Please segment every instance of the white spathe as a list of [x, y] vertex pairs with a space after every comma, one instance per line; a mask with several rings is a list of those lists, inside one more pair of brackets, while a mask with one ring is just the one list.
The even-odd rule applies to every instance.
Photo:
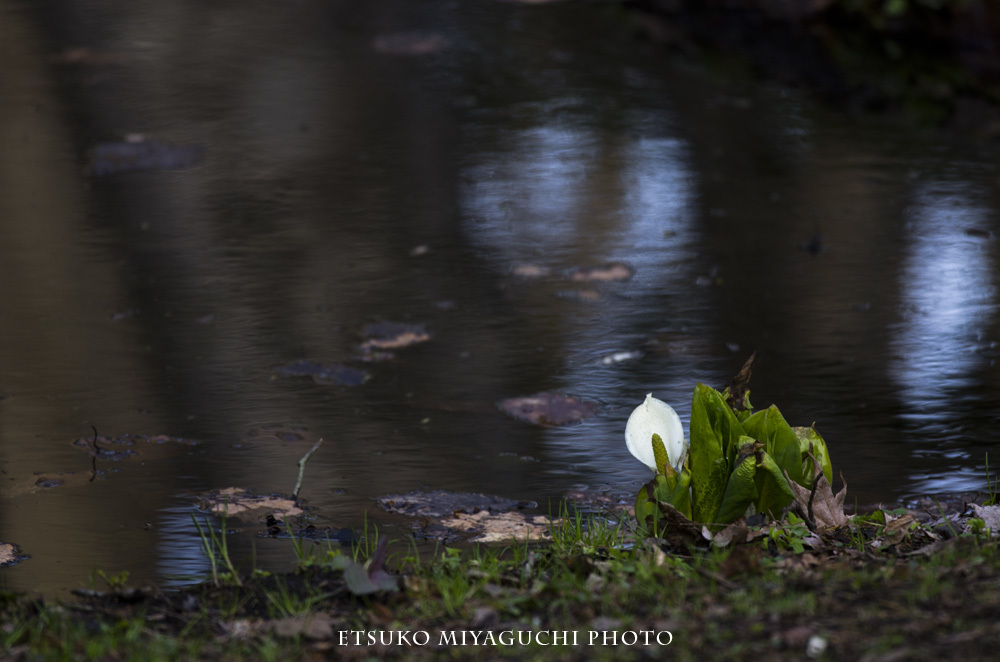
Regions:
[[679, 471], [689, 443], [685, 440], [681, 420], [672, 407], [648, 393], [645, 399], [632, 413], [627, 422], [625, 433], [627, 448], [634, 456], [653, 470], [657, 471], [652, 442], [652, 434], [658, 434], [662, 440], [667, 452], [669, 462], [674, 469]]

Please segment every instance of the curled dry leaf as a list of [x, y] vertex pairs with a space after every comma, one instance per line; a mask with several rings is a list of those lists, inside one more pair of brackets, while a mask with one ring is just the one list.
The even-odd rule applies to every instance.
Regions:
[[256, 495], [244, 488], [230, 487], [211, 492], [203, 496], [201, 500], [201, 507], [218, 516], [236, 517], [244, 521], [254, 522], [269, 515], [275, 517], [293, 517], [302, 515], [303, 511], [293, 499], [279, 495]]
[[560, 425], [577, 422], [594, 415], [598, 410], [597, 403], [555, 393], [549, 392], [542, 392], [533, 395], [503, 400], [497, 405], [502, 411], [515, 418], [522, 421], [543, 426]]
[[832, 494], [832, 489], [823, 472], [820, 464], [810, 452], [809, 457], [813, 460], [814, 466], [813, 486], [811, 490], [804, 488], [790, 478], [786, 471], [785, 476], [795, 495], [795, 499], [792, 503], [793, 508], [806, 522], [810, 529], [814, 530], [831, 527], [839, 527], [847, 524], [848, 518], [844, 512], [843, 506], [847, 488], [846, 483], [841, 474], [843, 487], [836, 495]]

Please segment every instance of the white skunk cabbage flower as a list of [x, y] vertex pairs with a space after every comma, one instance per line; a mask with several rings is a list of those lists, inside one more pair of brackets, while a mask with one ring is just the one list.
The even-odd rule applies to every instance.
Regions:
[[652, 441], [653, 434], [659, 435], [664, 444], [670, 465], [679, 472], [688, 448], [688, 443], [684, 436], [681, 420], [672, 407], [648, 393], [645, 399], [632, 413], [627, 422], [625, 433], [627, 448], [636, 458], [658, 473], [664, 473], [664, 467], [657, 467]]

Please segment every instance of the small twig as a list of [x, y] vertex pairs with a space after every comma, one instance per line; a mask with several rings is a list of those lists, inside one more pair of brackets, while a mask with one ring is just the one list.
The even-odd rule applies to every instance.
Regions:
[[320, 446], [323, 442], [323, 438], [319, 438], [309, 451], [298, 461], [299, 470], [298, 477], [293, 495], [293, 499], [297, 505], [301, 488], [305, 466], [310, 457]]
[[92, 476], [89, 482], [93, 482], [96, 477], [96, 461], [97, 457], [101, 450], [98, 445], [97, 441], [98, 437], [98, 432], [95, 426], [91, 425], [92, 429], [94, 432], [93, 447], [94, 445], [94, 452], [91, 453], [92, 459]]

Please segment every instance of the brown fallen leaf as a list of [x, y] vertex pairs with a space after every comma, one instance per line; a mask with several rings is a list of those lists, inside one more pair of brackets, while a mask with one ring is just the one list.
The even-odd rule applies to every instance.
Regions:
[[521, 542], [551, 540], [549, 520], [541, 516], [530, 516], [515, 512], [506, 512], [494, 514], [487, 511], [481, 511], [473, 514], [456, 513], [454, 518], [441, 520], [441, 524], [454, 530], [479, 534], [470, 541], [488, 543], [510, 541]]
[[234, 487], [230, 487], [211, 492], [202, 498], [202, 507], [215, 515], [231, 517], [236, 517], [247, 522], [255, 522], [262, 517], [269, 515], [286, 518], [302, 515], [304, 511], [296, 505], [295, 500], [279, 495], [253, 495], [248, 489]]
[[786, 470], [785, 476], [795, 495], [795, 500], [791, 504], [797, 514], [803, 518], [811, 530], [832, 527], [836, 528], [847, 524], [848, 518], [844, 512], [843, 506], [847, 487], [842, 474], [841, 479], [844, 487], [834, 496], [830, 483], [827, 480], [818, 461], [810, 452], [809, 456], [814, 462], [814, 477], [811, 490], [804, 488], [790, 478]]
[[542, 392], [533, 395], [507, 399], [498, 403], [498, 407], [507, 414], [521, 421], [545, 426], [552, 425], [560, 425], [580, 421], [597, 413], [598, 407], [596, 403], [569, 396], [565, 396], [550, 392]]
[[551, 269], [543, 266], [527, 263], [514, 265], [511, 272], [514, 276], [527, 279], [547, 277], [551, 274]]
[[367, 339], [361, 344], [360, 348], [363, 354], [372, 353], [381, 350], [398, 349], [430, 340], [431, 336], [423, 325], [416, 324], [389, 322], [383, 322], [368, 325], [362, 330]]
[[21, 562], [29, 558], [27, 555], [20, 554], [18, 549], [15, 545], [7, 543], [0, 543], [0, 566], [10, 566]]
[[593, 282], [626, 281], [631, 279], [636, 271], [633, 268], [623, 263], [610, 263], [599, 267], [579, 268], [574, 269], [570, 274], [570, 280], [577, 282]]
[[662, 527], [662, 537], [671, 547], [683, 549], [693, 545], [704, 545], [705, 539], [703, 532], [704, 526], [694, 522], [689, 519], [671, 504], [664, 502], [658, 502], [660, 512], [658, 519], [657, 526]]

